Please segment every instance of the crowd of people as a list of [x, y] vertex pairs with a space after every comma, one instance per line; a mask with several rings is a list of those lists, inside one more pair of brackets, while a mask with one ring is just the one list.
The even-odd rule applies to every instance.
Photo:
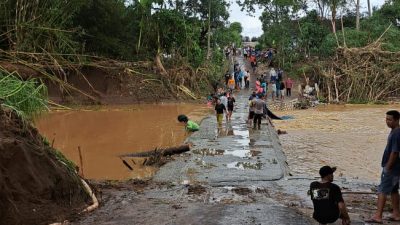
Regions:
[[[391, 130], [383, 155], [381, 164], [382, 168], [381, 180], [378, 190], [377, 209], [374, 215], [365, 222], [382, 224], [384, 207], [386, 202], [387, 196], [391, 196], [392, 210], [392, 215], [387, 219], [391, 221], [396, 221], [400, 222], [399, 191], [400, 169], [400, 127], [399, 123], [400, 119], [400, 113], [396, 110], [391, 110], [386, 113], [386, 124]], [[324, 166], [318, 171], [321, 177], [321, 181], [315, 181], [310, 184], [309, 193], [314, 206], [313, 218], [321, 224], [329, 224], [341, 219], [343, 225], [350, 225], [351, 221], [339, 186], [333, 183], [335, 167]], [[285, 95], [290, 97], [294, 83], [290, 77], [284, 78], [282, 70], [271, 67], [268, 74], [262, 74], [260, 77], [256, 78], [254, 90], [248, 99], [249, 114], [247, 120], [249, 126], [253, 125], [253, 129], [260, 129], [262, 118], [268, 118], [269, 112], [267, 105], [268, 96], [271, 96], [272, 101], [279, 100], [283, 100]], [[228, 72], [225, 75], [225, 84], [217, 89], [216, 93], [211, 94], [208, 98], [210, 105], [215, 104], [214, 109], [218, 126], [222, 126], [224, 115], [227, 122], [231, 121], [232, 115], [235, 105], [236, 100], [234, 96], [234, 91], [245, 88], [249, 89], [250, 75], [249, 70], [235, 62], [233, 75]], [[195, 131], [199, 130], [199, 126], [184, 115], [179, 115], [178, 121], [184, 123], [187, 131]], [[252, 61], [253, 51], [251, 48], [244, 48], [242, 52], [245, 58], [249, 60], [252, 66], [257, 66], [257, 61]], [[253, 67], [253, 75], [255, 71]]]

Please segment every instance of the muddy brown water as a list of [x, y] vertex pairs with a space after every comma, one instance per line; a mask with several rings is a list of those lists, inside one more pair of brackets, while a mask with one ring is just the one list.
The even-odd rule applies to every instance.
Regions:
[[276, 129], [286, 130], [289, 134], [281, 135], [280, 138], [283, 148], [288, 158], [289, 166], [293, 175], [301, 176], [305, 175], [317, 177], [319, 168], [323, 165], [333, 165], [338, 167], [338, 171], [334, 175], [352, 178], [356, 178], [369, 181], [379, 181], [379, 178], [381, 169], [380, 165], [381, 159], [386, 143], [388, 135], [390, 131], [385, 122], [386, 112], [391, 109], [399, 109], [400, 105], [331, 105], [327, 106], [321, 106], [315, 109], [281, 112], [276, 113], [280, 115], [292, 115], [296, 119], [281, 121], [275, 121]]
[[178, 123], [176, 119], [178, 114], [185, 114], [195, 121], [200, 122], [201, 119], [210, 112], [210, 109], [203, 105], [193, 104], [166, 104], [164, 105], [146, 105], [119, 107], [121, 106], [112, 107], [112, 106], [93, 109], [87, 109], [68, 111], [57, 111], [48, 113], [35, 120], [35, 125], [39, 130], [51, 143], [54, 139], [54, 147], [61, 151], [70, 159], [79, 165], [79, 159], [78, 146], [80, 146], [83, 158], [83, 170], [85, 178], [96, 179], [116, 179], [143, 178], [152, 176], [156, 172], [157, 168], [142, 165], [144, 158], [137, 158], [127, 159], [127, 162], [133, 167], [133, 171], [128, 170], [123, 164], [118, 155], [126, 153], [138, 152], [150, 150], [155, 148], [175, 146], [182, 144], [187, 135], [182, 125]]

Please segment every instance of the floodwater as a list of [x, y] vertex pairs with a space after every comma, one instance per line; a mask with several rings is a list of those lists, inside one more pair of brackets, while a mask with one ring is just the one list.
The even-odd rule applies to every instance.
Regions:
[[35, 123], [40, 132], [52, 143], [54, 139], [54, 147], [58, 149], [79, 166], [79, 159], [78, 146], [80, 146], [83, 160], [83, 171], [85, 178], [96, 179], [123, 179], [151, 177], [156, 172], [157, 168], [142, 165], [145, 158], [124, 158], [133, 168], [132, 172], [124, 165], [118, 155], [128, 153], [147, 151], [155, 148], [177, 146], [182, 144], [187, 135], [182, 124], [177, 123], [177, 115], [186, 114], [191, 119], [198, 122], [211, 111], [208, 107], [197, 104], [164, 104], [162, 105], [149, 105], [106, 107], [87, 110], [57, 111], [46, 114], [37, 119]]
[[321, 166], [326, 165], [338, 166], [335, 176], [341, 176], [369, 181], [379, 181], [379, 177], [381, 170], [380, 163], [390, 129], [386, 125], [385, 120], [387, 111], [391, 109], [400, 109], [399, 105], [330, 105], [326, 106], [320, 106], [314, 109], [282, 112], [276, 112], [280, 115], [292, 115], [296, 119], [281, 121], [274, 121], [276, 128], [287, 131], [289, 133], [280, 136], [281, 143], [288, 159], [289, 166], [293, 175], [300, 176], [319, 176], [318, 171]]

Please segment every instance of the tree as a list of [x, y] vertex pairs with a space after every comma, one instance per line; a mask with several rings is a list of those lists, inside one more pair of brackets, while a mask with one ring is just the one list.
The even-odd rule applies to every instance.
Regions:
[[331, 15], [332, 31], [334, 33], [336, 33], [336, 21], [337, 13], [338, 9], [346, 4], [346, 0], [327, 0], [331, 11]]
[[236, 31], [237, 33], [241, 34], [243, 30], [242, 26], [240, 22], [234, 22], [230, 24], [229, 27], [232, 31]]
[[370, 0], [367, 0], [368, 8], [369, 17], [373, 16], [372, 15], [371, 7]]
[[139, 9], [132, 6], [126, 6], [122, 0], [111, 0], [107, 1], [97, 0], [92, 0], [80, 9], [76, 14], [73, 21], [74, 26], [79, 27], [86, 33], [78, 39], [80, 42], [85, 44], [85, 50], [89, 53], [105, 55], [109, 57], [122, 58], [126, 59], [131, 57], [134, 51], [135, 47], [134, 43], [140, 43], [141, 39], [134, 35], [140, 31], [135, 28], [139, 27], [140, 19], [138, 15]]
[[356, 5], [356, 30], [359, 31], [360, 29], [360, 0], [357, 0]]
[[58, 52], [73, 53], [79, 48], [79, 44], [73, 40], [73, 37], [79, 33], [79, 31], [70, 26], [74, 15], [79, 9], [90, 1], [78, 0], [62, 1], [64, 0], [40, 1], [18, 0], [8, 0], [0, 2], [0, 20], [1, 25], [0, 29], [1, 33], [0, 43], [8, 49], [31, 52]]

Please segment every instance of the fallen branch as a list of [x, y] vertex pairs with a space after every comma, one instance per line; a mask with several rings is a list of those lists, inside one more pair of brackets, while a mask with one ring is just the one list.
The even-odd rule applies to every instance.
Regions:
[[190, 149], [189, 145], [184, 145], [177, 147], [173, 147], [162, 149], [157, 149], [143, 152], [135, 153], [131, 153], [127, 154], [119, 155], [119, 157], [147, 157], [159, 155], [164, 156], [168, 156], [178, 154], [180, 154], [184, 152], [190, 151]]

